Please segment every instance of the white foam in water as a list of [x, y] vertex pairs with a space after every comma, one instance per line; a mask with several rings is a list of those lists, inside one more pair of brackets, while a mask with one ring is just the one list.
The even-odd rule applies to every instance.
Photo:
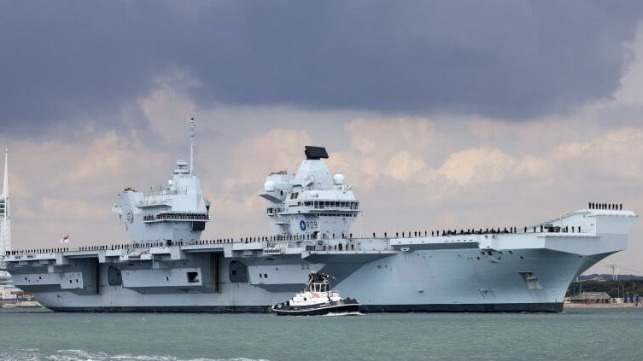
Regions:
[[127, 354], [121, 355], [112, 355], [101, 352], [91, 352], [83, 350], [59, 350], [54, 354], [50, 355], [46, 355], [38, 349], [26, 349], [9, 352], [0, 352], [0, 360], [5, 361], [270, 361], [263, 359], [235, 358], [231, 359], [218, 359], [206, 358], [184, 359], [171, 356], [131, 355]]
[[352, 312], [334, 313], [329, 313], [323, 316], [329, 317], [342, 316], [360, 316], [364, 315], [360, 312], [358, 311], [356, 312]]
[[28, 349], [13, 351], [7, 351], [6, 349], [0, 352], [0, 360], [7, 361], [38, 361], [42, 360], [39, 353], [38, 349]]

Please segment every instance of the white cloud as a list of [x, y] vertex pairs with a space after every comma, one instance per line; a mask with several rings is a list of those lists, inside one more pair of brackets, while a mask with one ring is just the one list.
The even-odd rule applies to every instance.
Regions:
[[425, 164], [423, 160], [407, 151], [402, 151], [396, 153], [392, 156], [384, 167], [386, 175], [397, 181], [407, 182], [417, 177], [418, 174], [425, 168]]
[[126, 186], [141, 186], [140, 180], [155, 175], [162, 162], [163, 155], [148, 150], [131, 134], [110, 132], [104, 133], [92, 133], [86, 130], [80, 130], [85, 136], [82, 142], [71, 142], [66, 139], [55, 139], [42, 143], [27, 141], [14, 142], [10, 147], [10, 186], [12, 201], [12, 230], [15, 247], [25, 248], [38, 246], [44, 247], [50, 242], [59, 240], [61, 233], [70, 233], [80, 244], [91, 244], [100, 235], [118, 235], [120, 240], [122, 233], [114, 225], [115, 216], [109, 211], [115, 195]]
[[445, 178], [450, 183], [460, 186], [476, 185], [492, 183], [497, 183], [503, 181], [513, 166], [514, 162], [511, 157], [495, 147], [485, 146], [452, 153], [437, 172]]
[[147, 95], [139, 99], [137, 103], [149, 123], [149, 129], [164, 142], [177, 143], [181, 143], [185, 142], [187, 131], [186, 125], [189, 118], [195, 114], [196, 106], [192, 100], [187, 96], [187, 91], [194, 88], [198, 88], [201, 84], [186, 70], [175, 70], [158, 77], [155, 81], [153, 87]]
[[[631, 44], [624, 44], [626, 53], [627, 51], [633, 59], [620, 80], [620, 87], [614, 93], [611, 99], [604, 100], [617, 106], [641, 106], [641, 90], [643, 87], [643, 61], [640, 60], [643, 58], [643, 25], [640, 24], [634, 40]], [[599, 106], [603, 105], [601, 102]]]

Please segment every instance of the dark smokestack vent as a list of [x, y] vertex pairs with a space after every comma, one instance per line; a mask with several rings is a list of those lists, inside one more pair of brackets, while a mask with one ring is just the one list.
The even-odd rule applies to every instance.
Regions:
[[306, 158], [310, 160], [327, 159], [329, 158], [328, 154], [325, 148], [324, 147], [310, 146], [305, 146], [305, 152]]

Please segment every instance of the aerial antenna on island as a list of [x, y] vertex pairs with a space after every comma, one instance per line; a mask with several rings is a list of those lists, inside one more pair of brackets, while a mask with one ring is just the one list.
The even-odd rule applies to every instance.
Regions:
[[190, 120], [190, 174], [193, 175], [194, 173], [194, 150], [195, 146], [194, 142], [196, 126], [195, 121], [194, 122], [195, 118], [193, 114]]

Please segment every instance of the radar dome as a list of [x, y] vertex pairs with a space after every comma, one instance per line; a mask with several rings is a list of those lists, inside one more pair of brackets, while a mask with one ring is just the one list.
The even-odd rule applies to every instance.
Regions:
[[275, 182], [271, 180], [267, 180], [264, 184], [264, 187], [265, 191], [269, 192], [274, 191], [276, 187]]
[[340, 174], [335, 174], [333, 178], [335, 184], [338, 185], [342, 185], [344, 182], [344, 175]]

